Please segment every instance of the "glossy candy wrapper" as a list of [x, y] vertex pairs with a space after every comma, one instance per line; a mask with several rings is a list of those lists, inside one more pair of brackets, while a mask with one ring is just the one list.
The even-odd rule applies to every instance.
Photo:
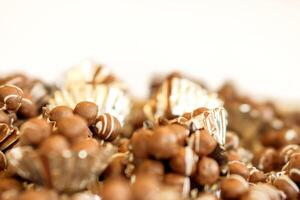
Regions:
[[[209, 93], [199, 85], [189, 80], [183, 78], [173, 77], [163, 82], [159, 90], [145, 106], [144, 110], [147, 117], [152, 120], [156, 120], [161, 117], [169, 118], [171, 123], [179, 123], [187, 126], [188, 128], [193, 122], [193, 126], [197, 129], [206, 129], [216, 139], [219, 144], [223, 146], [225, 143], [227, 120], [227, 113], [223, 106], [223, 102], [217, 98], [217, 95], [213, 93]], [[201, 112], [197, 111], [202, 108], [203, 108]], [[188, 118], [184, 117], [188, 114]]]
[[35, 150], [28, 146], [14, 148], [7, 152], [8, 161], [20, 176], [26, 179], [55, 189], [59, 191], [68, 192], [72, 192], [82, 190], [87, 186], [89, 182], [93, 180], [99, 176], [110, 162], [111, 156], [115, 153], [116, 149], [111, 145], [106, 145], [100, 149], [97, 153], [90, 155], [84, 151], [80, 151], [78, 154], [71, 151], [66, 151], [61, 154], [51, 154], [51, 152], [47, 155], [41, 155]]

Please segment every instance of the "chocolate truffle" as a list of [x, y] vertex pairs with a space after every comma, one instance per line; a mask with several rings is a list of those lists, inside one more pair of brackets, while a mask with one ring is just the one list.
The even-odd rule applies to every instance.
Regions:
[[260, 182], [264, 182], [265, 181], [267, 177], [264, 173], [265, 172], [263, 172], [259, 170], [254, 167], [249, 171], [248, 181], [254, 183]]
[[291, 157], [287, 167], [288, 169], [288, 173], [291, 179], [296, 182], [299, 183], [300, 181], [300, 153], [293, 153]]
[[191, 187], [190, 178], [183, 175], [173, 173], [169, 173], [165, 175], [164, 179], [164, 183], [168, 186], [172, 187], [182, 194], [183, 197], [187, 197], [191, 189]]
[[164, 173], [164, 166], [161, 162], [153, 160], [147, 159], [146, 159], [138, 165], [136, 172], [138, 174], [146, 174], [155, 176], [160, 179], [163, 177]]
[[68, 150], [69, 150], [69, 144], [67, 140], [63, 136], [59, 135], [52, 135], [42, 142], [39, 148], [39, 151], [43, 154], [45, 155], [50, 154], [61, 154], [63, 151]]
[[27, 121], [21, 126], [20, 131], [21, 136], [20, 139], [22, 144], [25, 145], [37, 145], [40, 143], [51, 134], [51, 127], [47, 122], [46, 120], [37, 118], [34, 118]]
[[125, 171], [127, 163], [128, 163], [127, 158], [125, 153], [117, 153], [112, 156], [111, 161], [108, 166], [105, 170], [103, 174], [105, 178], [118, 177], [123, 176], [125, 175]]
[[17, 111], [21, 105], [21, 103], [23, 95], [23, 91], [19, 88], [13, 85], [3, 85], [1, 86], [0, 87], [0, 108], [4, 108], [5, 110], [12, 111]]
[[196, 166], [197, 158], [195, 154], [191, 148], [189, 147], [180, 147], [179, 151], [177, 153], [174, 157], [171, 158], [170, 162], [170, 166], [173, 171], [180, 174], [184, 175], [189, 176], [195, 173], [196, 169]]
[[215, 140], [213, 136], [211, 136], [207, 130], [197, 130], [192, 136], [193, 144], [193, 148], [196, 153], [200, 156], [206, 156], [213, 152], [217, 145], [217, 141]]
[[299, 195], [300, 192], [298, 187], [288, 176], [284, 175], [283, 175], [275, 179], [275, 182], [274, 180], [273, 185], [279, 189], [279, 190], [284, 191], [287, 197], [287, 199], [294, 200], [299, 199], [300, 196]]
[[18, 116], [20, 116], [24, 118], [30, 118], [34, 117], [38, 115], [38, 109], [36, 105], [37, 104], [35, 104], [28, 98], [22, 98], [21, 105], [18, 111]]
[[126, 179], [118, 178], [112, 178], [104, 181], [104, 182], [101, 194], [101, 199], [106, 200], [132, 200], [131, 192], [129, 183]]
[[225, 142], [226, 141], [224, 146], [226, 150], [233, 149], [237, 149], [239, 146], [239, 139], [237, 135], [237, 134], [234, 133], [230, 131], [229, 130], [226, 134], [226, 138]]
[[57, 122], [61, 120], [63, 118], [65, 118], [73, 116], [73, 111], [70, 107], [66, 106], [57, 106], [51, 110], [49, 115], [49, 119], [52, 121], [56, 121]]
[[180, 145], [184, 145], [189, 134], [189, 130], [183, 126], [178, 124], [172, 124], [170, 125], [169, 126], [169, 127], [177, 137], [178, 142]]
[[232, 175], [222, 180], [220, 185], [221, 191], [221, 196], [225, 199], [237, 199], [247, 192], [249, 186], [246, 180], [242, 177], [238, 175]]
[[156, 198], [156, 196], [160, 191], [160, 184], [155, 176], [147, 175], [143, 174], [143, 175], [136, 176], [136, 180], [135, 181], [132, 185], [132, 188], [133, 200], [152, 200]]
[[108, 141], [112, 141], [117, 138], [117, 137], [120, 133], [121, 125], [118, 119], [112, 115], [107, 113], [100, 115], [97, 119], [94, 126], [93, 127], [93, 133], [100, 137], [102, 139]]
[[99, 150], [99, 144], [96, 139], [90, 138], [77, 138], [73, 143], [71, 147], [72, 150], [79, 153], [83, 151], [84, 151], [88, 154], [92, 154], [95, 155]]
[[243, 162], [237, 161], [231, 161], [229, 162], [228, 163], [228, 170], [230, 174], [236, 174], [241, 176], [246, 179], [247, 179], [249, 175], [249, 171], [247, 167]]
[[300, 147], [299, 145], [291, 144], [289, 145], [287, 145], [280, 149], [279, 154], [279, 163], [282, 165], [286, 164], [290, 159], [291, 155], [295, 153], [300, 153]]
[[87, 120], [89, 126], [95, 123], [98, 113], [98, 107], [95, 103], [86, 101], [85, 101], [78, 103], [74, 109], [74, 113], [82, 117]]
[[217, 180], [219, 177], [220, 171], [218, 163], [213, 159], [208, 157], [204, 157], [198, 162], [197, 166], [197, 170], [196, 181], [201, 185], [206, 185], [206, 184], [210, 185], [217, 181]]
[[179, 149], [179, 145], [178, 142], [177, 137], [170, 128], [171, 127], [165, 126], [161, 126], [154, 129], [153, 132], [148, 141], [149, 149], [148, 148], [149, 153], [157, 159], [168, 159], [174, 156], [175, 156]]
[[72, 116], [63, 118], [63, 120], [58, 121], [57, 125], [58, 131], [59, 133], [63, 135], [69, 139], [74, 139], [77, 137], [87, 137], [88, 135], [89, 130], [87, 124], [87, 123], [84, 119], [79, 116], [74, 115]]
[[130, 141], [131, 146], [132, 148], [132, 152], [136, 159], [137, 158], [147, 158], [148, 156], [148, 149], [149, 151], [148, 143], [149, 139], [153, 133], [151, 130], [143, 128], [141, 128], [134, 132]]

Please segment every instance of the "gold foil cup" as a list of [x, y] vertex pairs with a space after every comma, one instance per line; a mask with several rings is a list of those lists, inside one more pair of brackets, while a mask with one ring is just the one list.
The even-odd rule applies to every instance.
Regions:
[[9, 163], [14, 169], [18, 175], [25, 179], [29, 180], [35, 183], [47, 186], [61, 192], [72, 192], [85, 189], [89, 183], [100, 175], [110, 162], [111, 157], [116, 151], [115, 147], [109, 144], [105, 146], [101, 147], [97, 153], [88, 155], [86, 151], [81, 151], [77, 153], [68, 150], [63, 152], [60, 154], [55, 154], [50, 152], [46, 155], [42, 155], [40, 154], [30, 146], [18, 147], [11, 149], [6, 153]]

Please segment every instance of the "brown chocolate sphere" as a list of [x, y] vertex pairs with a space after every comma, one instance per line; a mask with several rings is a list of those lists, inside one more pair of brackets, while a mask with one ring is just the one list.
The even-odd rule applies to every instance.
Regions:
[[218, 163], [213, 159], [208, 157], [202, 157], [204, 158], [200, 159], [197, 165], [197, 170], [196, 181], [201, 185], [206, 185], [206, 184], [210, 185], [217, 181], [217, 180], [219, 177], [220, 171]]
[[148, 144], [149, 139], [153, 133], [151, 130], [143, 128], [141, 128], [134, 132], [131, 138], [130, 143], [132, 148], [132, 152], [136, 159], [137, 158], [147, 158], [149, 153], [148, 152], [149, 149]]
[[20, 116], [24, 118], [29, 118], [36, 117], [38, 114], [38, 109], [35, 103], [34, 103], [28, 98], [23, 98], [21, 102], [21, 105], [18, 111], [18, 116]]
[[164, 173], [164, 165], [159, 161], [152, 160], [148, 159], [147, 159], [143, 161], [137, 166], [136, 173], [139, 174], [146, 174], [155, 176], [160, 179], [163, 177]]
[[277, 155], [278, 157], [276, 150], [272, 148], [267, 148], [264, 150], [256, 156], [256, 164], [257, 168], [265, 172], [269, 172], [273, 170], [274, 170], [276, 163], [278, 160]]
[[13, 85], [3, 85], [1, 86], [0, 87], [0, 108], [4, 108], [5, 110], [12, 111], [17, 111], [21, 105], [21, 103], [23, 95], [23, 91], [19, 88]]
[[164, 179], [164, 183], [168, 186], [173, 188], [182, 194], [182, 196], [187, 197], [189, 193], [191, 188], [190, 182], [190, 178], [183, 175], [178, 174], [174, 173], [169, 173], [165, 175]]
[[291, 144], [285, 146], [279, 150], [279, 154], [278, 157], [280, 165], [282, 166], [287, 163], [290, 159], [291, 155], [295, 153], [300, 153], [300, 147], [299, 145]]
[[225, 199], [237, 199], [243, 195], [245, 193], [246, 193], [249, 187], [249, 186], [246, 180], [242, 177], [238, 175], [232, 175], [222, 180], [221, 183], [220, 187], [221, 189], [221, 196]]
[[131, 200], [132, 198], [129, 182], [125, 179], [119, 178], [112, 178], [104, 181], [104, 182], [101, 194], [101, 199], [106, 200]]
[[189, 134], [189, 130], [183, 126], [182, 126], [178, 124], [173, 124], [169, 125], [169, 127], [177, 137], [178, 142], [180, 145], [184, 145]]
[[239, 161], [231, 161], [229, 162], [228, 163], [228, 170], [230, 174], [236, 174], [241, 176], [246, 179], [247, 179], [249, 175], [249, 171], [247, 167], [243, 162]]
[[288, 174], [292, 180], [298, 183], [300, 182], [300, 153], [293, 153], [291, 157], [287, 167], [288, 169]]
[[4, 153], [0, 151], [0, 171], [1, 171], [7, 168], [7, 161], [6, 157]]
[[45, 154], [43, 155], [52, 154], [61, 154], [63, 151], [68, 150], [69, 150], [69, 144], [67, 140], [63, 136], [59, 135], [52, 135], [42, 142], [39, 148], [40, 153]]
[[49, 115], [49, 119], [52, 121], [56, 121], [57, 122], [64, 118], [65, 118], [73, 116], [73, 111], [70, 107], [66, 106], [57, 106], [51, 110]]
[[117, 118], [110, 114], [106, 113], [101, 115], [97, 118], [97, 119], [94, 126], [93, 127], [93, 133], [98, 136], [102, 139], [108, 141], [112, 141], [117, 138], [118, 135], [120, 134], [121, 124]]
[[118, 177], [124, 176], [125, 174], [126, 164], [127, 166], [128, 161], [125, 153], [118, 153], [113, 155], [111, 161], [105, 170], [103, 174], [105, 178]]
[[37, 145], [40, 143], [51, 134], [51, 127], [47, 122], [46, 120], [37, 118], [34, 118], [29, 120], [22, 125], [20, 129], [20, 133], [21, 135], [20, 140], [23, 145]]
[[206, 156], [213, 152], [217, 145], [217, 141], [215, 140], [213, 136], [211, 136], [207, 130], [198, 130], [191, 136], [192, 138], [192, 146], [195, 152], [196, 153], [200, 156]]
[[175, 156], [179, 149], [179, 145], [178, 142], [177, 137], [173, 132], [168, 126], [162, 126], [154, 129], [153, 132], [148, 141], [149, 149], [148, 148], [149, 153], [157, 159], [168, 159], [174, 156]]
[[254, 168], [250, 170], [248, 178], [248, 181], [254, 183], [260, 182], [264, 182], [265, 181], [267, 177], [264, 173], [264, 172], [261, 171], [255, 168]]
[[295, 128], [291, 128], [291, 129], [284, 130], [279, 132], [277, 136], [277, 141], [281, 147], [290, 144], [300, 144], [300, 137], [299, 130]]
[[160, 184], [155, 176], [147, 175], [143, 174], [143, 175], [136, 176], [136, 181], [132, 184], [132, 188], [133, 200], [151, 200], [155, 199], [157, 194], [160, 192]]
[[259, 183], [251, 187], [250, 188], [247, 193], [244, 194], [241, 198], [241, 200], [256, 200], [260, 199], [269, 200], [280, 200], [285, 199], [284, 194], [273, 186], [269, 184], [263, 183]]
[[230, 131], [227, 131], [226, 135], [226, 139], [225, 146], [224, 146], [226, 150], [233, 149], [237, 149], [239, 146], [239, 137], [237, 136], [238, 135]]
[[77, 137], [87, 137], [89, 129], [88, 128], [87, 123], [84, 119], [79, 116], [74, 115], [72, 116], [63, 118], [63, 120], [58, 121], [57, 125], [58, 131], [58, 132], [66, 137], [71, 140], [76, 138]]
[[71, 147], [72, 150], [79, 153], [83, 151], [84, 151], [88, 154], [90, 154], [95, 155], [99, 150], [99, 144], [96, 139], [90, 138], [77, 138], [73, 143]]
[[78, 103], [74, 109], [74, 113], [82, 117], [87, 120], [89, 126], [95, 123], [98, 113], [98, 107], [95, 103], [86, 101], [85, 101]]
[[279, 190], [284, 191], [287, 197], [287, 199], [294, 200], [295, 200], [299, 199], [300, 195], [299, 197], [300, 192], [298, 187], [297, 184], [292, 181], [288, 176], [284, 175], [282, 175], [275, 179], [275, 182], [274, 180], [273, 185], [279, 189]]
[[197, 158], [195, 154], [191, 148], [189, 147], [180, 147], [179, 151], [177, 153], [174, 157], [171, 158], [170, 162], [170, 166], [173, 171], [180, 174], [184, 175], [189, 176], [195, 173], [196, 169], [196, 166]]

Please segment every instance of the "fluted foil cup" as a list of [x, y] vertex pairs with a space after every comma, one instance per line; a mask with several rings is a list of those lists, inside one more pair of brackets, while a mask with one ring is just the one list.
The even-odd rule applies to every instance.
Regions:
[[77, 153], [68, 150], [63, 152], [60, 154], [50, 152], [46, 155], [42, 155], [36, 150], [29, 146], [17, 147], [12, 149], [7, 152], [7, 157], [10, 164], [14, 169], [18, 175], [37, 184], [40, 184], [54, 189], [61, 192], [73, 192], [85, 189], [90, 182], [96, 178], [102, 173], [109, 163], [113, 154], [116, 152], [116, 148], [109, 144], [102, 147], [94, 154], [89, 154], [85, 151], [81, 151]]

